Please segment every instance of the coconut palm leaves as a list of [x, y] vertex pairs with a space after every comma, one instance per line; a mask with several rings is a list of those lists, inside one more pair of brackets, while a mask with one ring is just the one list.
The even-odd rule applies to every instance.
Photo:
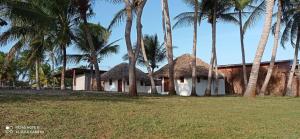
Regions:
[[[153, 72], [157, 68], [159, 68], [159, 63], [164, 62], [166, 59], [166, 48], [164, 48], [164, 44], [160, 44], [159, 39], [158, 41], [158, 37], [155, 33], [155, 35], [145, 35], [144, 38], [144, 45], [148, 61], [150, 66]], [[145, 62], [142, 52], [141, 54], [141, 51], [137, 59], [137, 63], [142, 66], [146, 66], [144, 62]], [[123, 58], [124, 60], [128, 60], [128, 54], [125, 54]], [[136, 45], [135, 46], [136, 48]]]
[[[294, 57], [293, 63], [291, 69], [288, 79], [287, 85], [287, 89], [286, 94], [289, 95], [293, 95], [292, 92], [292, 83], [294, 74], [296, 67], [298, 56], [299, 47], [300, 39], [300, 8], [299, 3], [294, 3], [297, 1], [289, 1], [284, 3], [288, 8], [288, 10], [285, 10], [283, 13], [284, 16], [283, 21], [284, 28], [281, 39], [281, 43], [283, 46], [288, 42], [295, 48]], [[296, 96], [299, 94], [293, 94]]]
[[[119, 40], [114, 41], [110, 43], [108, 42], [110, 34], [110, 31], [109, 31], [100, 25], [99, 24], [95, 24], [89, 23], [89, 27], [93, 38], [93, 42], [95, 45], [96, 52], [97, 56], [97, 62], [100, 63], [103, 58], [112, 54], [118, 53], [119, 45], [116, 44]], [[69, 55], [67, 56], [69, 60], [67, 61], [74, 63], [80, 63], [81, 61], [85, 61], [92, 64], [91, 48], [89, 46], [85, 37], [85, 34], [83, 29], [83, 25], [79, 25], [81, 26], [76, 30], [76, 35], [77, 39], [76, 40], [75, 47], [81, 52], [83, 52], [81, 54]]]
[[53, 44], [55, 44], [61, 48], [63, 53], [63, 67], [61, 81], [61, 89], [65, 89], [64, 80], [64, 72], [66, 65], [66, 57], [65, 59], [66, 51], [66, 47], [69, 46], [74, 38], [73, 29], [74, 25], [78, 24], [78, 18], [77, 14], [72, 6], [71, 0], [55, 0], [51, 1], [37, 0], [28, 1], [10, 0], [5, 0], [0, 3], [5, 9], [5, 15], [12, 23], [12, 27], [1, 36], [0, 41], [4, 44], [8, 41], [14, 40], [18, 39], [19, 40], [16, 44], [11, 50], [8, 56], [14, 53], [21, 48], [32, 41], [31, 38], [38, 38], [34, 35], [41, 34], [47, 34], [43, 36], [47, 41], [47, 38], [53, 38], [50, 40], [55, 40]]

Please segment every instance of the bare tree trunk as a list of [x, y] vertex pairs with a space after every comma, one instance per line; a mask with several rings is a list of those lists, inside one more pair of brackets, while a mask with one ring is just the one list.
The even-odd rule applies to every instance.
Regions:
[[245, 97], [255, 97], [256, 95], [256, 86], [259, 72], [261, 59], [262, 58], [269, 35], [272, 21], [272, 16], [274, 4], [274, 0], [266, 0], [267, 4], [266, 5], [266, 14], [265, 21], [264, 25], [263, 32], [260, 39], [254, 60], [250, 76], [248, 86], [247, 84], [247, 88], [244, 94]]
[[260, 91], [260, 94], [266, 94], [266, 91], [268, 84], [273, 72], [273, 69], [275, 62], [277, 52], [278, 44], [279, 40], [280, 28], [282, 13], [282, 1], [280, 0], [278, 2], [278, 8], [277, 19], [275, 32], [274, 41], [274, 45], [272, 50], [272, 54], [270, 64], [268, 68], [268, 71], [266, 76], [264, 82]]
[[175, 95], [176, 93], [175, 88], [174, 71], [174, 65], [172, 43], [172, 36], [171, 23], [169, 13], [168, 0], [163, 0], [163, 17], [165, 22], [164, 24], [166, 28], [166, 37], [165, 44], [167, 52], [168, 65], [169, 71], [169, 81], [170, 79], [169, 86], [169, 95]]
[[242, 12], [243, 11], [239, 10], [239, 18], [240, 34], [241, 50], [242, 54], [242, 58], [243, 72], [244, 88], [245, 90], [247, 86], [247, 73], [246, 66], [245, 57], [244, 42], [244, 38], [243, 25], [242, 16]]
[[36, 62], [35, 66], [36, 65], [35, 69], [35, 73], [36, 75], [35, 74], [36, 80], [36, 90], [40, 90], [40, 84], [39, 71], [40, 66], [39, 61], [37, 58]]
[[66, 46], [64, 45], [62, 46], [63, 58], [63, 65], [61, 73], [61, 90], [65, 90], [66, 89], [65, 82], [65, 78], [66, 64], [66, 59], [67, 61], [66, 54]]
[[291, 69], [288, 79], [287, 86], [287, 90], [286, 94], [287, 94], [291, 95], [292, 93], [292, 83], [295, 70], [297, 64], [298, 56], [299, 47], [300, 35], [300, 28], [298, 28], [298, 34], [295, 48], [294, 57], [293, 63]]
[[197, 30], [198, 14], [198, 0], [193, 1], [195, 2], [194, 20], [194, 31], [193, 38], [194, 36], [193, 41], [193, 53], [192, 70], [192, 85], [191, 96], [195, 96], [197, 95], [196, 92], [196, 77], [197, 79], [196, 70], [196, 60], [197, 54], [196, 56], [197, 44]]
[[91, 53], [92, 59], [93, 60], [91, 60], [95, 67], [96, 84], [97, 91], [98, 91], [102, 90], [101, 83], [101, 79], [99, 65], [97, 60], [97, 56], [95, 47], [93, 42], [92, 37], [89, 30], [88, 23], [86, 18], [83, 18], [84, 22], [84, 29], [87, 37], [88, 43], [92, 51]]
[[144, 44], [144, 40], [142, 35], [141, 44], [142, 52], [144, 60], [144, 64], [146, 65], [148, 73], [149, 79], [150, 77], [151, 87], [151, 94], [157, 94], [157, 91], [153, 75], [153, 70], [151, 70], [151, 67], [148, 60]]

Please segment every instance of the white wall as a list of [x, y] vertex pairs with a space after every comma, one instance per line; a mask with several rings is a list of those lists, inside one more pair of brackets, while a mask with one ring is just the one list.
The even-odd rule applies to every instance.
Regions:
[[[184, 82], [182, 84], [179, 79], [177, 80], [175, 80], [175, 88], [177, 95], [184, 96], [189, 96], [191, 95], [192, 83], [192, 79], [190, 78], [184, 78]], [[196, 86], [196, 92], [198, 96], [202, 96], [204, 95], [207, 84], [207, 80], [201, 78], [199, 84], [197, 81]], [[213, 80], [212, 85], [211, 90], [212, 88], [211, 94], [214, 95], [225, 95], [225, 84], [224, 79], [219, 79], [219, 89], [218, 94], [216, 94], [214, 93], [215, 83]], [[164, 92], [164, 78], [162, 81], [162, 90], [161, 94], [168, 94], [168, 92]]]
[[75, 87], [73, 82], [73, 90], [86, 90], [86, 77], [83, 73], [83, 75], [77, 75], [75, 78], [76, 82], [76, 86]]
[[112, 81], [112, 84], [110, 86], [109, 81], [105, 81], [104, 86], [104, 90], [107, 91], [111, 91], [109, 92], [113, 91], [111, 92], [117, 92], [118, 90], [118, 82], [119, 81], [116, 80]]
[[[118, 90], [118, 80], [114, 80], [112, 83], [112, 86], [111, 84], [110, 86], [108, 81], [106, 81], [104, 87], [105, 91], [113, 92], [117, 92]], [[137, 80], [136, 82], [137, 84], [137, 91], [140, 93], [146, 93], [151, 91], [151, 87], [149, 86], [144, 86], [146, 85], [141, 86], [140, 81]], [[129, 90], [129, 85], [127, 85], [127, 81], [123, 82], [122, 83], [122, 91], [124, 92], [128, 92]], [[124, 84], [125, 86], [125, 91], [124, 88]]]

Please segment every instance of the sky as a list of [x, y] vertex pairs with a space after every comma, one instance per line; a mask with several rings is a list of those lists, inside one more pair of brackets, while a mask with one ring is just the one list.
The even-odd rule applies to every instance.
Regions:
[[[217, 22], [217, 56], [219, 65], [232, 64], [236, 64], [241, 63], [241, 53], [239, 31], [239, 26], [230, 23]], [[161, 4], [160, 0], [149, 0], [145, 6], [142, 19], [143, 29], [143, 33], [151, 35], [157, 34], [161, 42], [163, 42], [163, 37], [161, 15]], [[103, 0], [95, 0], [93, 7], [95, 14], [90, 20], [89, 22], [98, 23], [107, 28], [112, 19], [117, 12], [125, 6], [122, 4], [112, 4]], [[122, 59], [122, 56], [127, 53], [124, 36], [125, 28], [125, 20], [124, 23], [119, 24], [117, 27], [113, 28], [112, 33], [110, 38], [110, 42], [118, 39], [122, 39], [118, 43], [120, 46], [119, 53], [104, 58], [100, 65], [101, 70], [108, 70], [114, 66], [123, 62], [127, 62]], [[178, 47], [174, 49], [174, 56], [175, 58], [183, 54], [192, 53], [193, 39], [193, 27], [185, 27], [183, 28], [178, 28], [173, 30], [173, 45]], [[211, 45], [212, 42], [211, 37], [211, 27], [207, 21], [203, 20], [200, 27], [198, 30], [197, 57], [209, 63], [210, 59]], [[246, 62], [251, 62], [253, 61], [262, 31], [264, 17], [261, 17], [261, 20], [258, 20], [255, 25], [246, 32], [245, 37], [245, 42]], [[192, 11], [192, 9], [183, 3], [182, 0], [169, 0], [170, 16], [172, 25], [176, 22], [172, 19], [181, 12]], [[285, 49], [280, 46], [278, 51], [276, 60], [284, 60], [293, 58], [293, 49], [289, 44]], [[271, 57], [271, 52], [273, 44], [273, 35], [270, 35], [262, 60], [263, 61], [269, 61]], [[136, 35], [135, 24], [133, 24], [132, 37], [132, 43], [136, 42]], [[80, 53], [72, 45], [67, 49], [67, 53]], [[68, 68], [83, 66], [87, 66], [87, 63], [81, 63], [80, 65], [70, 64], [69, 63]], [[8, 51], [12, 44], [9, 44], [5, 47], [0, 47], [0, 51]], [[161, 67], [168, 62], [166, 61], [159, 66]], [[139, 68], [145, 71], [145, 68], [141, 67]]]

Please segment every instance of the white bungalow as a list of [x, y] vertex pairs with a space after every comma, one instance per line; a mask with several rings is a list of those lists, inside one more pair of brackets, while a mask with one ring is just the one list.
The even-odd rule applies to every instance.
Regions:
[[[65, 78], [72, 79], [72, 87], [71, 85], [72, 90], [77, 91], [95, 90], [97, 90], [96, 89], [95, 70], [88, 69], [82, 68], [74, 68], [70, 69], [67, 69], [65, 73]], [[60, 78], [61, 77], [61, 73], [58, 73], [53, 76]], [[100, 71], [100, 74], [102, 74], [106, 72], [107, 71]]]
[[[105, 73], [101, 75], [101, 80], [103, 81], [104, 91], [115, 92], [128, 92], [129, 88], [129, 67], [128, 63], [122, 63], [114, 67]], [[148, 77], [147, 74], [136, 68], [136, 75], [137, 91], [141, 93], [150, 93], [151, 91], [150, 82]], [[160, 89], [159, 86], [158, 89]]]
[[[174, 60], [174, 67], [175, 85], [175, 89], [177, 94], [181, 96], [189, 96], [191, 95], [192, 85], [192, 56], [189, 54], [184, 54]], [[207, 86], [208, 73], [209, 69], [209, 64], [205, 63], [205, 62], [198, 58], [197, 57], [196, 63], [197, 67], [196, 68], [197, 81], [196, 86], [196, 92], [198, 96], [203, 96], [205, 92], [205, 90]], [[155, 74], [156, 77], [161, 79], [162, 83], [161, 91], [163, 94], [168, 93], [169, 89], [168, 65], [165, 65], [165, 66], [158, 70]], [[218, 72], [219, 76], [219, 79], [218, 92], [213, 91], [215, 90], [216, 82], [214, 78], [213, 78], [212, 82], [211, 91], [211, 95], [225, 95], [225, 85], [224, 78], [222, 73]]]

